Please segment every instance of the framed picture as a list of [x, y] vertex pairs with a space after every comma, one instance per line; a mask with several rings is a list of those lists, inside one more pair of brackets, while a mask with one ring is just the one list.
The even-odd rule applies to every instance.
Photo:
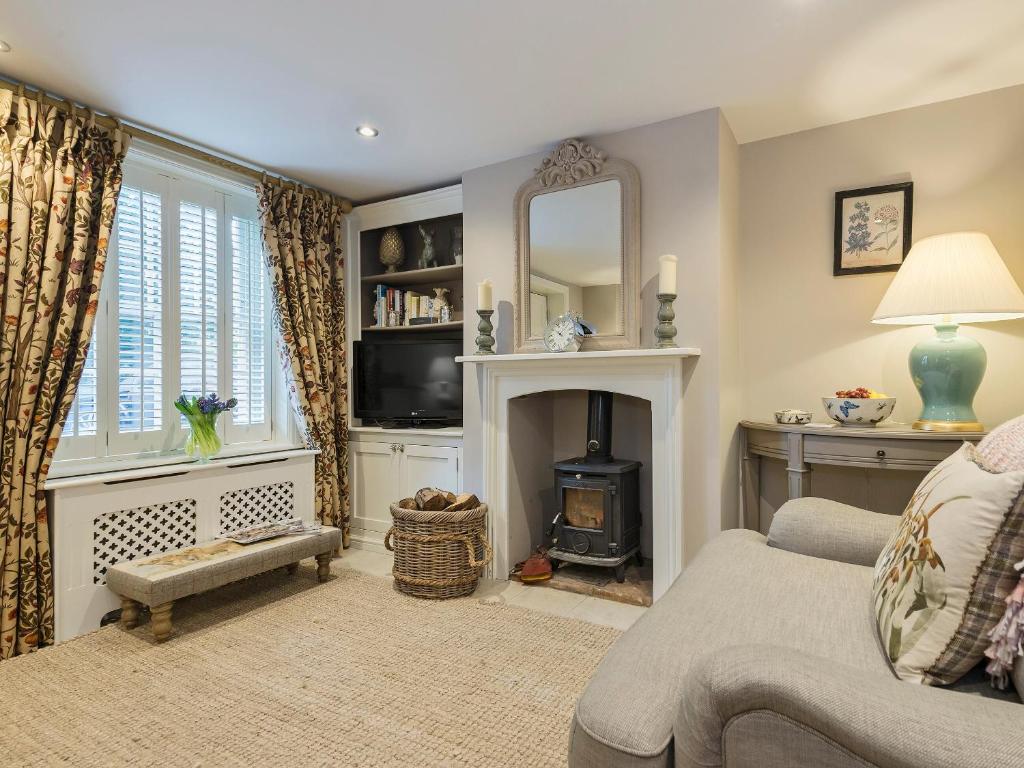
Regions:
[[913, 182], [836, 192], [835, 197], [834, 276], [898, 270], [911, 246], [912, 226]]

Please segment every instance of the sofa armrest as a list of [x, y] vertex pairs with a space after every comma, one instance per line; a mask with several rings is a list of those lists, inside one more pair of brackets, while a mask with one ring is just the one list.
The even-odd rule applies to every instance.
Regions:
[[789, 501], [776, 512], [768, 533], [768, 545], [796, 553], [855, 564], [873, 566], [879, 554], [898, 523], [899, 516], [880, 514], [826, 499], [808, 497]]
[[1020, 735], [1024, 706], [906, 682], [887, 676], [881, 658], [879, 675], [779, 646], [731, 646], [697, 659], [685, 678], [673, 733], [677, 768], [766, 766], [861, 765], [863, 761], [880, 766], [947, 768], [1024, 765], [1024, 740]]

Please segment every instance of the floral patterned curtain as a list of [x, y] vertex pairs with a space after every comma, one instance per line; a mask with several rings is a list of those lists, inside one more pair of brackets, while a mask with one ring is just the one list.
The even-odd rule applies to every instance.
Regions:
[[26, 652], [53, 641], [53, 590], [45, 480], [83, 368], [98, 305], [98, 296], [121, 179], [121, 165], [128, 142], [119, 129], [110, 132], [95, 125], [95, 120], [0, 87], [0, 349], [0, 412], [3, 416], [0, 453], [0, 659]]
[[320, 193], [265, 183], [258, 186], [259, 208], [275, 303], [274, 318], [283, 341], [282, 360], [289, 381], [292, 406], [304, 428], [307, 445], [320, 450], [315, 462], [315, 491], [317, 520], [342, 528], [344, 547], [349, 539], [347, 400], [348, 396], [345, 345], [344, 256], [342, 244], [342, 212], [337, 202]]

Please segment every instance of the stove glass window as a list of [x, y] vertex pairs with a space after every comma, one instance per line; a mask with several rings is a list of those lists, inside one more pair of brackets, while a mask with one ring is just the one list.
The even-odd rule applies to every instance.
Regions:
[[604, 491], [599, 489], [564, 487], [563, 508], [567, 524], [574, 527], [603, 530], [605, 510], [604, 499]]

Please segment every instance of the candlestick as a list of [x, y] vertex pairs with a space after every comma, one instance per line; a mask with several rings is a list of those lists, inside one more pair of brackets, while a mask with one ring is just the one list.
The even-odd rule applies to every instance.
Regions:
[[677, 346], [674, 341], [677, 330], [672, 322], [675, 317], [673, 303], [676, 297], [675, 293], [658, 293], [657, 297], [660, 305], [657, 315], [659, 322], [655, 329], [655, 334], [657, 338], [656, 348], [673, 348]]
[[477, 309], [490, 311], [493, 310], [493, 299], [492, 284], [490, 280], [486, 279], [478, 284], [478, 294]]
[[493, 328], [489, 318], [493, 314], [493, 310], [488, 309], [486, 310], [477, 310], [480, 320], [478, 326], [479, 335], [476, 339], [477, 348], [476, 353], [479, 355], [484, 355], [495, 354], [493, 348], [495, 340], [492, 334]]
[[659, 257], [659, 295], [665, 294], [675, 296], [677, 288], [677, 259], [676, 255], [666, 254]]

